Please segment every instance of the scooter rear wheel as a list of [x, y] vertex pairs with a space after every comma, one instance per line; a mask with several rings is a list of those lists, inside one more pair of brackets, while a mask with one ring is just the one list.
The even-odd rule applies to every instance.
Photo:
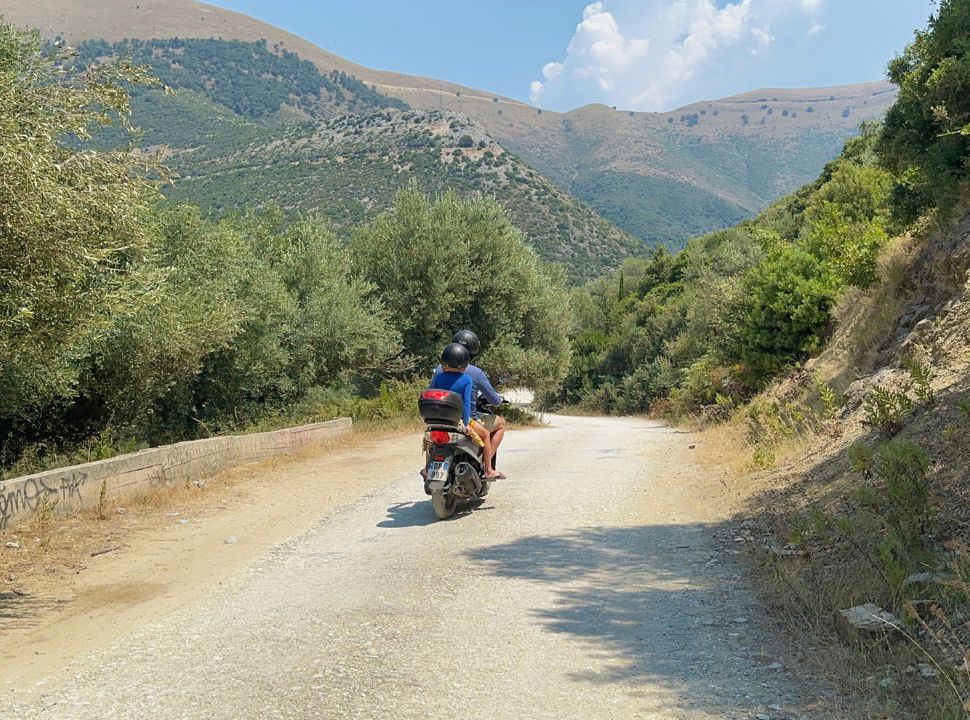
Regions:
[[459, 500], [451, 490], [433, 490], [431, 494], [431, 500], [433, 511], [438, 519], [448, 519], [454, 514]]

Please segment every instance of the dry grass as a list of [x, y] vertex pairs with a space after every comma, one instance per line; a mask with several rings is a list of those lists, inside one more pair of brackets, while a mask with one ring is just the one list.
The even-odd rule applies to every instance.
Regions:
[[[762, 528], [761, 548], [752, 553], [763, 598], [803, 656], [807, 669], [831, 680], [849, 697], [854, 719], [965, 720], [970, 717], [970, 493], [967, 468], [970, 431], [970, 287], [970, 202], [946, 222], [926, 222], [919, 231], [894, 241], [882, 255], [877, 286], [845, 296], [837, 309], [833, 337], [820, 355], [761, 394], [751, 405], [778, 408], [775, 425], [766, 417], [758, 427], [763, 436], [751, 433], [750, 408], [742, 409], [725, 425], [703, 431], [704, 442], [751, 500], [741, 513]], [[917, 444], [929, 457], [929, 502], [934, 515], [930, 530], [920, 538], [919, 547], [902, 550], [885, 542], [889, 528], [880, 508], [886, 490], [883, 479], [854, 470], [848, 449], [859, 441], [875, 448], [886, 440], [866, 425], [866, 384], [856, 385], [848, 399], [840, 396], [853, 382], [879, 373], [880, 384], [897, 382], [910, 374], [897, 368], [904, 354], [932, 371], [929, 394], [919, 398], [912, 390], [914, 406], [895, 439]], [[849, 643], [835, 632], [834, 617], [837, 610], [872, 601], [907, 620], [906, 632]], [[825, 406], [818, 390], [820, 380], [832, 387], [846, 403], [831, 421], [805, 423], [794, 433], [788, 432], [791, 406], [803, 406], [819, 417]], [[938, 572], [950, 578], [941, 583], [905, 584], [905, 575], [917, 571]], [[771, 450], [774, 467], [760, 470], [752, 460], [759, 444]], [[918, 342], [904, 341], [917, 323], [928, 318]]]

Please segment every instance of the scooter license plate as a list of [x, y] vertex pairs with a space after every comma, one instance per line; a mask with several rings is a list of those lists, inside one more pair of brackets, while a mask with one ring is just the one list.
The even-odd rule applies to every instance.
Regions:
[[443, 482], [447, 480], [450, 461], [436, 461], [429, 464], [428, 473], [428, 481]]

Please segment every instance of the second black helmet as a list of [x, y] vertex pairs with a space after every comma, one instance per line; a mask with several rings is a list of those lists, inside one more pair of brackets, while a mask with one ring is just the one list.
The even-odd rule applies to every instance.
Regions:
[[468, 351], [470, 358], [473, 358], [480, 352], [481, 346], [479, 339], [475, 333], [466, 329], [458, 332], [452, 337], [452, 342], [463, 345]]
[[443, 367], [463, 370], [468, 366], [470, 358], [468, 350], [463, 345], [454, 342], [445, 346], [441, 356], [441, 363]]

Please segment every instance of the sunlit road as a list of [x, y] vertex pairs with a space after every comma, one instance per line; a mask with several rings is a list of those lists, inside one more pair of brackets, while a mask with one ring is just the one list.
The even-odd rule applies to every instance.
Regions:
[[2, 718], [178, 719], [305, 718], [690, 718], [815, 717], [785, 671], [770, 670], [769, 640], [733, 555], [720, 556], [711, 538], [726, 520], [715, 493], [689, 464], [688, 436], [642, 419], [554, 418], [550, 428], [510, 433], [499, 459], [511, 479], [496, 484], [484, 503], [444, 522], [435, 521], [417, 475], [417, 439], [413, 474], [388, 478], [385, 486], [328, 515], [194, 603], [143, 626], [106, 649], [82, 657], [42, 695], [7, 694], [0, 701]]

